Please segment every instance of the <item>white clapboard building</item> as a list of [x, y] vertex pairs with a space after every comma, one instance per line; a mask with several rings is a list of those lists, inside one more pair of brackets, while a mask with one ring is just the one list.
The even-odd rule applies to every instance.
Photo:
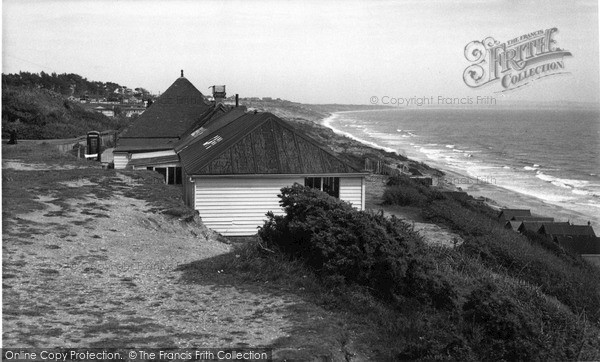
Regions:
[[[199, 91], [184, 78], [179, 78], [138, 120], [119, 141], [115, 150], [115, 168], [145, 168], [155, 170], [164, 174], [167, 183], [182, 184], [183, 197], [186, 204], [198, 211], [205, 225], [226, 236], [244, 236], [256, 234], [258, 226], [263, 225], [267, 212], [282, 214], [278, 196], [282, 188], [297, 183], [316, 188], [350, 203], [358, 209], [363, 210], [365, 202], [365, 174], [337, 157], [310, 137], [289, 123], [270, 113], [247, 112], [245, 107], [226, 107], [221, 104], [213, 105], [199, 105], [195, 110], [187, 104], [180, 105], [185, 111], [173, 109], [172, 105], [152, 112], [153, 108], [168, 103], [161, 99], [166, 95], [173, 97], [173, 88], [177, 89], [177, 96], [184, 99], [198, 97]], [[182, 123], [176, 114], [187, 120]]]

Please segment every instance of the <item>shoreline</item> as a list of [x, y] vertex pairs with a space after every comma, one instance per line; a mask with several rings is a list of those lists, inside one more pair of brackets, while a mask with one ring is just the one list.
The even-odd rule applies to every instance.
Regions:
[[[468, 183], [451, 183], [452, 186], [467, 193], [475, 198], [483, 197], [489, 206], [496, 209], [507, 208], [530, 209], [533, 215], [555, 218], [555, 221], [569, 221], [573, 224], [580, 225], [586, 225], [589, 220], [593, 226], [600, 226], [600, 216], [592, 216], [558, 205], [547, 202], [537, 197], [517, 192], [489, 182], [470, 182]], [[354, 112], [356, 111], [346, 111], [342, 112], [333, 112], [328, 116], [323, 118], [318, 122], [322, 125], [330, 129], [337, 134], [348, 137], [368, 147], [372, 147], [401, 155], [408, 158], [413, 161], [421, 162], [444, 173], [443, 179], [465, 180], [476, 181], [473, 177], [453, 169], [449, 166], [442, 163], [433, 161], [425, 155], [409, 154], [403, 149], [393, 149], [389, 147], [385, 147], [373, 142], [362, 139], [348, 132], [340, 130], [331, 125], [330, 121], [334, 119], [337, 114]]]

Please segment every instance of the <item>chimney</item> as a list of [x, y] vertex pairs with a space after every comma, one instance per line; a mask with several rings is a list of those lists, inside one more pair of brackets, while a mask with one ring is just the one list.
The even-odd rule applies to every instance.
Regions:
[[223, 102], [225, 100], [226, 96], [225, 85], [214, 85], [212, 86], [213, 92], [213, 97], [216, 105]]
[[239, 105], [239, 94], [236, 94], [235, 97], [235, 107], [238, 107]]

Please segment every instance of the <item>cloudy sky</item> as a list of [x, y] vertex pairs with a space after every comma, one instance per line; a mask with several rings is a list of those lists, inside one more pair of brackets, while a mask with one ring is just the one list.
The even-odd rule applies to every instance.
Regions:
[[[371, 97], [470, 97], [491, 95], [503, 100], [556, 102], [561, 101], [597, 102], [599, 97], [598, 6], [597, 1], [522, 1], [510, 0], [474, 1], [310, 1], [294, 2], [272, 1], [167, 1], [3, 0], [2, 70], [5, 74], [23, 71], [38, 72], [77, 73], [91, 80], [112, 81], [131, 87], [142, 86], [154, 92], [164, 91], [179, 75], [180, 69], [204, 94], [212, 84], [226, 84], [228, 94], [238, 93], [242, 96], [269, 96], [310, 103], [345, 103], [368, 104]], [[463, 71], [470, 63], [463, 57], [466, 43], [491, 36], [501, 42], [538, 30], [558, 27], [557, 45], [574, 55], [565, 59], [566, 75], [546, 78], [514, 92], [498, 94], [499, 86], [472, 90], [463, 82]]]

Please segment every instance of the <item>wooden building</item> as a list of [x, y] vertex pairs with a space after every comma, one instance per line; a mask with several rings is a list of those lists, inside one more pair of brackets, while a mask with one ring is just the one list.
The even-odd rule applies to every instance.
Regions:
[[248, 112], [245, 107], [228, 107], [220, 103], [212, 104], [182, 75], [136, 121], [133, 125], [120, 136], [113, 153], [115, 168], [149, 169], [162, 173], [168, 184], [182, 184], [183, 196], [186, 204], [197, 210], [204, 223], [209, 227], [227, 236], [242, 236], [255, 234], [266, 218], [266, 212], [282, 213], [278, 196], [282, 188], [297, 183], [322, 190], [351, 204], [360, 210], [364, 209], [365, 193], [364, 173], [345, 163], [308, 136], [285, 121], [269, 113]]
[[270, 113], [245, 113], [232, 111], [218, 118], [206, 127], [202, 127], [192, 132], [176, 148], [183, 168], [184, 182], [184, 198], [187, 204], [197, 210], [205, 225], [227, 236], [253, 235], [266, 219], [266, 211], [282, 214], [278, 196], [281, 188], [296, 183], [316, 188], [350, 203], [358, 209], [364, 209], [365, 199], [364, 174], [339, 159], [302, 132], [283, 120]]
[[498, 216], [498, 220], [504, 225], [507, 221], [514, 220], [514, 217], [519, 216], [526, 216], [530, 217], [532, 216], [530, 210], [522, 209], [502, 209], [499, 215]]
[[202, 93], [189, 81], [181, 75], [150, 107], [143, 112], [133, 125], [119, 136], [114, 152], [114, 169], [152, 167], [159, 168], [180, 167], [174, 147], [184, 133], [198, 122], [200, 117], [210, 112], [213, 108], [211, 104], [206, 101]]

